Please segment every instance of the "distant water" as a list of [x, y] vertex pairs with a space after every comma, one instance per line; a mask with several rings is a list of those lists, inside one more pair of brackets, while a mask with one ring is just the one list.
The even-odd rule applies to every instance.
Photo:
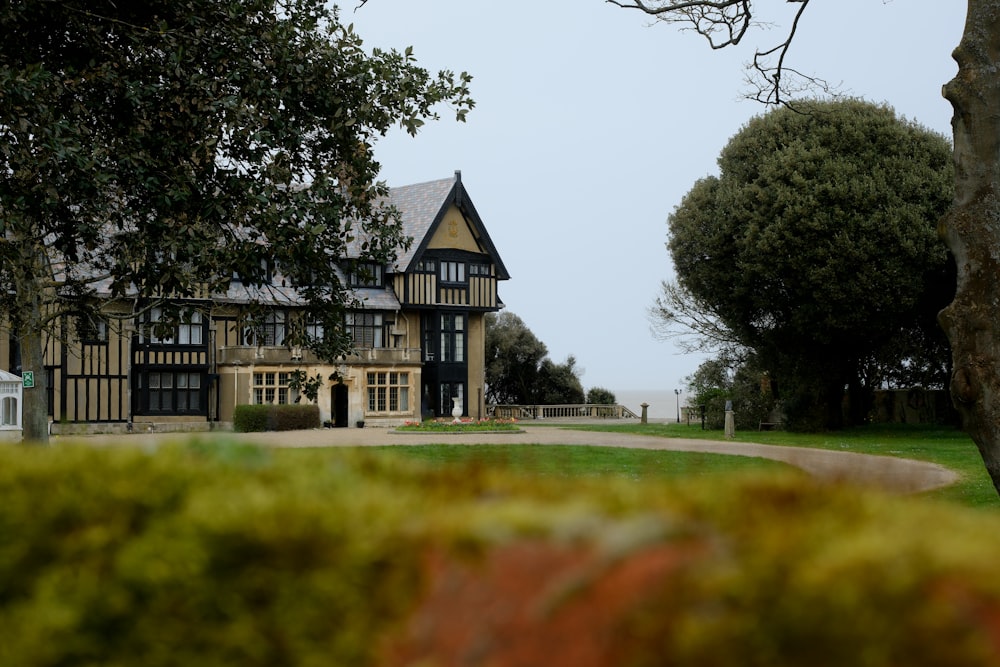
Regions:
[[[631, 410], [637, 415], [641, 415], [641, 403], [648, 403], [647, 414], [649, 419], [673, 420], [677, 418], [678, 397], [672, 388], [667, 390], [612, 390], [618, 402]], [[679, 397], [679, 403], [682, 408], [685, 404], [688, 392], [683, 392]]]

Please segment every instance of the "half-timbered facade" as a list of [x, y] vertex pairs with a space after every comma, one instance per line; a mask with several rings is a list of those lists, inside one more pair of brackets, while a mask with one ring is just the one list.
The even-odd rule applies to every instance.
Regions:
[[[170, 331], [157, 330], [158, 307], [145, 308], [138, 317], [125, 317], [110, 303], [104, 319], [63, 318], [63, 335], [55, 336], [45, 352], [53, 432], [141, 429], [201, 429], [228, 425], [237, 404], [292, 403], [297, 397], [290, 384], [294, 372], [324, 380], [317, 401], [323, 421], [332, 426], [393, 425], [431, 415], [450, 416], [456, 398], [466, 416], [484, 416], [485, 314], [502, 308], [496, 285], [510, 277], [457, 173], [451, 178], [391, 189], [391, 201], [401, 214], [405, 232], [414, 242], [389, 266], [368, 266], [344, 274], [361, 307], [345, 314], [344, 326], [354, 343], [353, 352], [332, 363], [322, 361], [310, 351], [288, 344], [291, 327], [305, 327], [311, 335], [322, 335], [302, 318], [294, 290], [275, 284], [265, 315], [252, 328], [246, 325], [249, 294], [235, 281], [226, 295], [184, 302], [184, 320]], [[17, 346], [4, 338], [0, 352], [15, 372], [21, 372]]]

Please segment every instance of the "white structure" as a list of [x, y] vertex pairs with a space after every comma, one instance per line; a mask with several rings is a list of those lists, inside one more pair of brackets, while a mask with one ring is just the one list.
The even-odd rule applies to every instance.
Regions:
[[23, 385], [21, 376], [0, 370], [0, 441], [20, 441], [22, 437], [22, 411]]

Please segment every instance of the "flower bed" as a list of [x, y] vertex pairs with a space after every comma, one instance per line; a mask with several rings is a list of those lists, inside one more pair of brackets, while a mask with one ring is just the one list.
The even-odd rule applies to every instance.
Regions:
[[465, 418], [457, 422], [447, 419], [426, 420], [419, 422], [409, 420], [395, 430], [402, 432], [437, 432], [442, 433], [520, 432], [516, 419], [482, 419], [478, 420]]

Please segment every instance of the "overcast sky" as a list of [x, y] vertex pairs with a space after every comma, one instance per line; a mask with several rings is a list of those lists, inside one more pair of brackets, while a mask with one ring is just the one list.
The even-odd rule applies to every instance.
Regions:
[[[722, 147], [750, 119], [766, 109], [743, 98], [745, 67], [756, 46], [769, 47], [781, 41], [798, 4], [761, 0], [754, 4], [775, 14], [760, 17], [779, 25], [749, 36], [741, 48], [712, 52], [702, 38], [597, 0], [509, 0], [503, 3], [468, 0], [369, 0], [363, 8], [342, 4], [342, 20], [352, 23], [368, 47], [412, 47], [419, 63], [430, 70], [469, 71], [476, 107], [463, 125], [446, 111], [414, 139], [399, 131], [376, 144], [376, 156], [383, 166], [382, 176], [392, 187], [444, 178], [458, 170], [512, 278], [499, 286], [502, 300], [546, 346], [556, 363], [575, 355], [585, 388], [673, 390], [703, 361], [651, 336], [647, 313], [662, 280], [673, 275], [666, 248], [666, 218], [697, 179], [717, 172], [716, 160]], [[855, 96], [892, 105], [899, 114], [950, 136], [951, 107], [941, 96], [941, 87], [957, 70], [950, 54], [959, 41], [965, 17], [963, 2], [926, 0], [815, 0], [808, 8], [787, 59], [794, 68], [821, 76]]]

